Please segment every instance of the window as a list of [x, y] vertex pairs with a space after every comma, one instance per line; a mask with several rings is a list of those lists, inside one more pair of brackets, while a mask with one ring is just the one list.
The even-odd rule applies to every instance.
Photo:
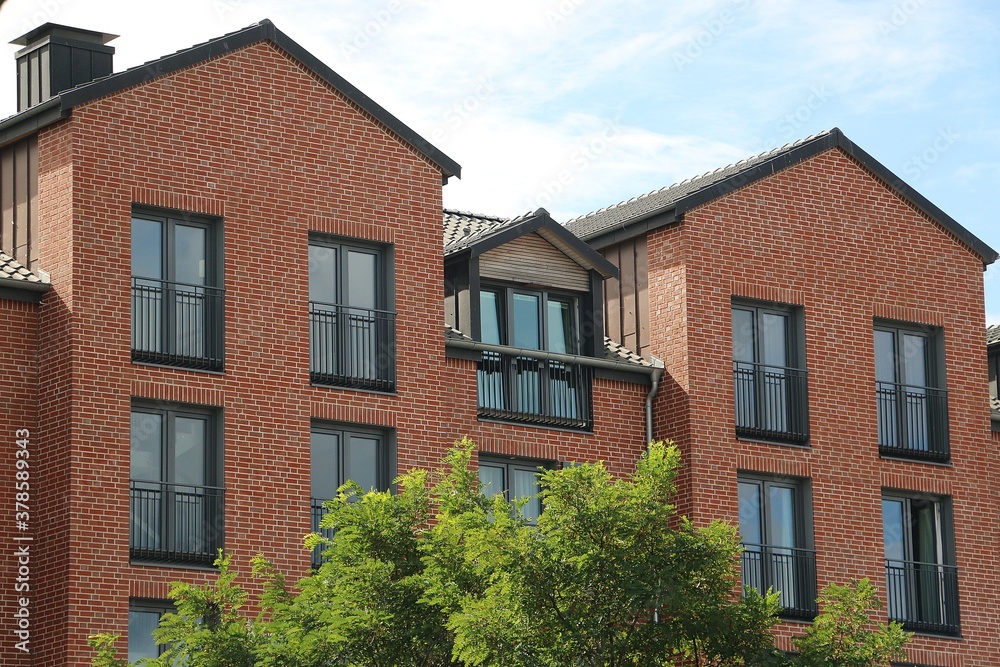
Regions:
[[[394, 454], [390, 436], [383, 431], [353, 427], [344, 429], [333, 425], [314, 425], [311, 432], [311, 490], [312, 530], [332, 539], [332, 531], [318, 528], [320, 520], [326, 512], [324, 502], [337, 496], [337, 489], [348, 480], [356, 482], [365, 490], [375, 489], [382, 490], [387, 489], [394, 475]], [[313, 567], [319, 567], [322, 549], [318, 548], [312, 555]]]
[[940, 461], [949, 460], [947, 393], [944, 388], [940, 352], [941, 338], [940, 331], [877, 323], [874, 332], [874, 337], [878, 439], [880, 452], [885, 455]]
[[[581, 429], [591, 428], [591, 369], [582, 365], [519, 354], [484, 352], [478, 373], [479, 415], [488, 418]], [[488, 287], [480, 291], [480, 327], [482, 343], [571, 355], [579, 354], [579, 316], [578, 299], [570, 295], [516, 288]]]
[[807, 547], [811, 545], [811, 512], [806, 509], [811, 505], [807, 482], [790, 478], [772, 478], [741, 475], [738, 480], [739, 506], [739, 528], [744, 550], [742, 561], [743, 585], [766, 594], [769, 588], [779, 592], [783, 615], [788, 617], [811, 618], [817, 614], [816, 592], [815, 552]]
[[906, 630], [952, 635], [959, 635], [957, 568], [954, 562], [950, 499], [941, 497], [885, 492], [882, 499], [882, 505], [888, 611], [890, 620], [901, 622]]
[[310, 305], [311, 381], [317, 384], [392, 392], [395, 388], [395, 313], [392, 309], [391, 254], [389, 248], [327, 241], [311, 240], [309, 247], [309, 277]]
[[221, 455], [215, 415], [211, 412], [191, 407], [156, 408], [134, 405], [131, 416], [130, 484], [131, 501], [130, 552], [134, 560], [207, 565], [213, 564], [224, 538], [224, 491], [221, 487]]
[[808, 442], [808, 400], [801, 310], [772, 305], [754, 305], [735, 303], [732, 307], [732, 334], [736, 432], [738, 436], [798, 444]]
[[221, 287], [219, 223], [194, 217], [135, 212], [132, 218], [132, 357], [134, 361], [218, 371], [223, 369], [224, 313], [224, 292]]
[[129, 606], [128, 647], [128, 660], [130, 664], [143, 658], [156, 658], [164, 651], [165, 647], [157, 644], [153, 638], [153, 632], [157, 629], [162, 615], [176, 612], [174, 605], [169, 601], [138, 599], [131, 599]]
[[489, 496], [502, 494], [511, 502], [517, 499], [527, 499], [522, 508], [522, 515], [527, 523], [534, 525], [541, 513], [542, 507], [539, 495], [539, 468], [549, 467], [543, 463], [515, 458], [504, 459], [495, 457], [479, 456], [479, 477], [482, 494]]
[[998, 394], [998, 370], [1000, 370], [1000, 346], [993, 342], [988, 348], [988, 354], [989, 380], [991, 404], [991, 413], [992, 417], [991, 422], [993, 431], [1000, 431], [1000, 420], [998, 420], [998, 408], [1000, 408], [1000, 394]]

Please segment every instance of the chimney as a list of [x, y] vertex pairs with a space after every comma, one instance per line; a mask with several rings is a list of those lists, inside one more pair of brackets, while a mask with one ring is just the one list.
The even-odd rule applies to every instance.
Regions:
[[18, 90], [17, 95], [17, 112], [22, 112], [57, 95], [61, 92], [112, 73], [114, 48], [105, 45], [118, 36], [49, 23], [47, 23], [10, 42], [23, 48], [16, 53]]

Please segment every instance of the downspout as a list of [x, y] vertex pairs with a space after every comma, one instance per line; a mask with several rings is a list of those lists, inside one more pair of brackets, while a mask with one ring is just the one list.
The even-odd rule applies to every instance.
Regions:
[[653, 405], [654, 399], [657, 393], [662, 375], [665, 369], [662, 361], [655, 357], [651, 357], [653, 365], [653, 371], [650, 376], [651, 385], [645, 401], [646, 437], [646, 441], [647, 447], [653, 440]]

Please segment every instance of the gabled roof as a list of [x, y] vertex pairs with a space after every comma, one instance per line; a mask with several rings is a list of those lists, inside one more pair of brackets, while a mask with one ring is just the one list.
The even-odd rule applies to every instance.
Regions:
[[239, 30], [160, 58], [64, 91], [47, 101], [0, 122], [0, 145], [13, 141], [68, 116], [72, 108], [93, 100], [227, 54], [261, 41], [270, 41], [374, 118], [438, 167], [445, 178], [460, 175], [462, 167], [275, 27], [270, 20], [265, 19], [260, 22]]
[[510, 219], [450, 210], [444, 210], [444, 248], [446, 258], [467, 252], [474, 257], [530, 233], [536, 233], [584, 268], [595, 270], [606, 278], [619, 276], [617, 267], [551, 217], [543, 207], [533, 212]]
[[837, 127], [661, 189], [579, 217], [567, 223], [566, 227], [598, 248], [679, 220], [686, 211], [736, 190], [832, 148], [839, 148], [878, 176], [890, 189], [951, 232], [980, 256], [984, 264], [992, 264], [998, 257], [998, 253], [941, 210], [851, 141]]

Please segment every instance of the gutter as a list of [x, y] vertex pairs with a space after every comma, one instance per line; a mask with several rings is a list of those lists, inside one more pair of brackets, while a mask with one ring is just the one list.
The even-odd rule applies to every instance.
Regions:
[[37, 292], [46, 292], [52, 288], [51, 283], [31, 282], [6, 278], [0, 278], [0, 287]]
[[470, 340], [448, 340], [445, 345], [466, 350], [521, 356], [534, 359], [554, 361], [591, 367], [646, 375], [650, 378], [651, 386], [645, 400], [646, 444], [653, 440], [653, 401], [657, 393], [662, 375], [665, 369], [661, 360], [653, 358], [653, 364], [649, 366], [639, 365], [633, 362], [617, 361], [600, 358], [590, 357], [499, 345]]

